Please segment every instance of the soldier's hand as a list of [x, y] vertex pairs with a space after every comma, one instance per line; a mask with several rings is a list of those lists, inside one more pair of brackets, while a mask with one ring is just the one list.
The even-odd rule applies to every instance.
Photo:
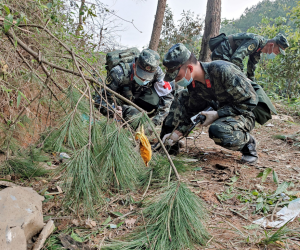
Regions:
[[153, 130], [151, 126], [150, 127], [150, 123], [146, 128], [145, 130], [145, 134], [148, 136], [151, 136], [153, 134]]
[[219, 118], [219, 116], [217, 112], [218, 111], [202, 111], [201, 114], [205, 116], [206, 116], [206, 120], [205, 121], [202, 125], [204, 126], [208, 126], [213, 123], [213, 122]]
[[183, 136], [183, 135], [180, 131], [176, 130], [174, 132], [164, 135], [163, 139], [162, 140], [162, 141], [165, 145], [172, 146], [178, 141], [181, 136]]
[[118, 121], [121, 121], [122, 119], [122, 107], [121, 106], [117, 106], [116, 109], [115, 119]]

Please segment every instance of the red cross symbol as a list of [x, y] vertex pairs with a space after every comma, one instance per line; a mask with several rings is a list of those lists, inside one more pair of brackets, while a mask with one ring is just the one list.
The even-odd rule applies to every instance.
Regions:
[[171, 86], [169, 82], [164, 81], [165, 84], [163, 85], [164, 89], [167, 89], [171, 90]]

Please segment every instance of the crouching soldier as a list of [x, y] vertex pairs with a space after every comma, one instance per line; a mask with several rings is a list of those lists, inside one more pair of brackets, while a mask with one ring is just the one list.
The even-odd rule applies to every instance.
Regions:
[[223, 33], [217, 37], [211, 38], [210, 42], [210, 47], [212, 51], [211, 58], [213, 60], [223, 60], [231, 62], [235, 64], [243, 71], [244, 67], [243, 62], [244, 58], [248, 56], [247, 71], [247, 77], [253, 81], [256, 65], [259, 61], [262, 53], [266, 54], [266, 59], [273, 59], [280, 53], [285, 56], [285, 49], [289, 47], [289, 44], [285, 36], [280, 33], [271, 39], [267, 39], [259, 35], [251, 33], [240, 33], [227, 36]]
[[[166, 145], [174, 146], [181, 137], [187, 135], [191, 122], [190, 118], [200, 112], [207, 118], [202, 126], [209, 126], [209, 136], [216, 144], [228, 149], [242, 152], [242, 162], [254, 164], [258, 161], [258, 155], [256, 149], [256, 140], [250, 133], [255, 125], [255, 116], [253, 112], [258, 103], [259, 98], [251, 84], [252, 83], [236, 65], [225, 61], [199, 62], [195, 57], [184, 45], [179, 43], [170, 48], [164, 57], [163, 64], [167, 69], [165, 80], [170, 81], [174, 80], [180, 86], [186, 87], [186, 89], [179, 92], [175, 97], [168, 115], [163, 123], [162, 130], [160, 137]], [[211, 105], [212, 101], [219, 104], [217, 110], [213, 111], [201, 112]]]
[[[106, 79], [106, 83], [109, 88], [120, 94], [146, 111], [151, 112], [152, 120], [155, 125], [160, 125], [168, 113], [173, 100], [172, 87], [170, 83], [163, 80], [165, 75], [159, 65], [160, 56], [154, 51], [150, 49], [144, 49], [137, 58], [136, 56], [131, 63], [127, 63], [121, 62], [110, 70]], [[135, 115], [139, 113], [137, 109], [125, 103], [120, 100], [116, 100], [117, 106], [116, 108], [119, 114], [126, 120], [130, 120]], [[105, 96], [103, 92], [101, 103], [101, 98], [98, 94], [95, 99], [95, 101], [100, 108], [100, 112], [107, 116], [107, 106], [103, 99]], [[114, 105], [114, 98], [111, 94], [107, 92], [107, 98], [110, 104]]]

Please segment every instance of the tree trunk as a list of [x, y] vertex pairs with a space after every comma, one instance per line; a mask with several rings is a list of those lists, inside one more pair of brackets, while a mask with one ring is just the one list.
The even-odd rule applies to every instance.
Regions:
[[153, 26], [153, 28], [150, 43], [149, 48], [155, 51], [157, 51], [159, 43], [160, 36], [163, 22], [164, 14], [166, 6], [166, 1], [168, 0], [158, 0], [157, 9]]
[[82, 27], [83, 23], [83, 14], [82, 14], [85, 3], [86, 0], [81, 0], [81, 5], [79, 9], [79, 21], [76, 31], [76, 36], [79, 36], [80, 34], [80, 30], [81, 30], [83, 26]]
[[204, 33], [202, 39], [201, 49], [199, 57], [199, 61], [200, 61], [206, 62], [211, 61], [210, 55], [211, 57], [211, 52], [209, 48], [209, 41], [211, 37], [214, 37], [218, 35], [220, 31], [221, 17], [221, 0], [207, 0], [207, 7], [205, 20], [205, 24]]

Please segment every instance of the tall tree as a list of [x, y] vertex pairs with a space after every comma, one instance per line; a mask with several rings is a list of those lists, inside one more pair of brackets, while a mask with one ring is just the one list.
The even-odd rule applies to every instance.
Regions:
[[210, 38], [218, 35], [220, 31], [221, 17], [221, 0], [207, 0], [207, 7], [205, 21], [204, 33], [202, 39], [201, 49], [199, 57], [200, 62], [201, 61], [208, 61], [212, 60], [210, 58], [211, 52], [209, 48], [209, 42]]
[[159, 43], [160, 36], [162, 28], [164, 16], [166, 5], [167, 0], [158, 0], [157, 9], [153, 26], [153, 28], [150, 43], [149, 48], [155, 51], [157, 51]]
[[79, 15], [78, 22], [79, 20], [78, 25], [76, 31], [76, 36], [79, 36], [80, 32], [81, 29], [82, 31], [83, 27], [83, 18], [84, 12], [85, 0], [81, 0], [81, 5], [79, 9]]

